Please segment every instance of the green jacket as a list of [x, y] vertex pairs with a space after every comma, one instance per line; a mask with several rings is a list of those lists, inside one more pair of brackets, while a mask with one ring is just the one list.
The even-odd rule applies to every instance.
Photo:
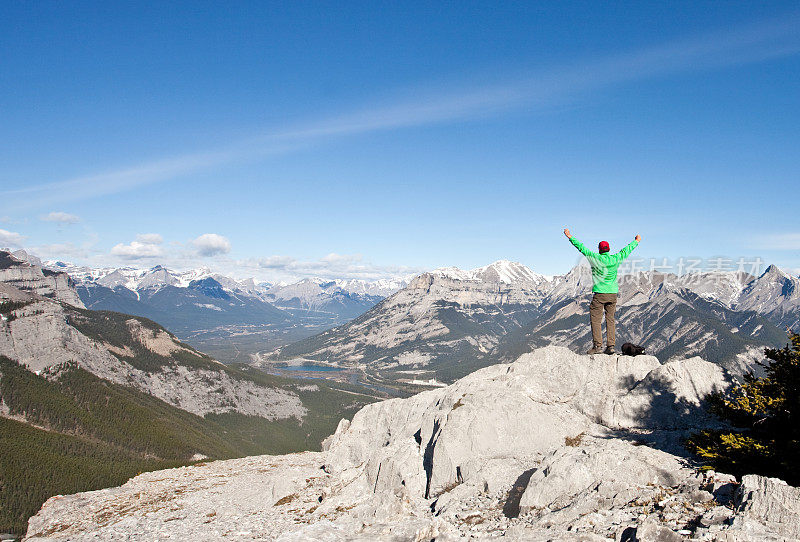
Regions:
[[573, 236], [570, 239], [571, 243], [588, 259], [591, 267], [593, 283], [593, 287], [592, 291], [598, 293], [618, 293], [617, 274], [619, 265], [638, 245], [638, 241], [633, 241], [616, 254], [607, 253], [601, 254], [588, 250], [582, 243]]

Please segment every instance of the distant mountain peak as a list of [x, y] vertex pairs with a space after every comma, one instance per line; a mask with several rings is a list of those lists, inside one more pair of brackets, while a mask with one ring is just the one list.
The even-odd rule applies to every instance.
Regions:
[[455, 267], [445, 267], [434, 270], [430, 274], [434, 276], [462, 281], [514, 284], [530, 284], [537, 285], [548, 281], [548, 277], [534, 272], [526, 266], [520, 263], [507, 260], [498, 260], [488, 265], [470, 270], [465, 270]]
[[779, 267], [774, 264], [770, 264], [766, 269], [763, 274], [759, 278], [765, 277], [784, 278], [791, 278], [789, 274], [780, 269]]
[[472, 280], [473, 281], [477, 280], [470, 272], [453, 266], [449, 266], [435, 269], [428, 274], [438, 277], [464, 281]]
[[206, 277], [201, 279], [191, 281], [188, 286], [189, 289], [198, 291], [211, 298], [222, 299], [229, 299], [230, 295], [225, 290], [222, 284], [213, 278], [211, 277]]
[[13, 252], [12, 255], [17, 259], [28, 263], [32, 265], [40, 267], [42, 266], [42, 262], [39, 258], [32, 254], [22, 249], [20, 249]]
[[487, 281], [507, 283], [511, 284], [520, 283], [530, 283], [537, 284], [547, 281], [547, 277], [543, 275], [536, 273], [526, 266], [520, 263], [507, 260], [499, 260], [486, 266], [476, 269], [472, 271], [475, 275]]

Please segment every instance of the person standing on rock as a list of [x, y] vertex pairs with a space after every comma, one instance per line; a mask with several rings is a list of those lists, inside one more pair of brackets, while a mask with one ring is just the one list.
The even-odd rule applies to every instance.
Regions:
[[[638, 245], [642, 237], [637, 234], [633, 241], [616, 254], [610, 254], [610, 244], [606, 241], [600, 241], [597, 253], [590, 251], [570, 233], [569, 229], [564, 229], [564, 234], [571, 242], [587, 259], [591, 267], [593, 283], [593, 296], [590, 305], [590, 317], [593, 345], [587, 354], [596, 354], [600, 353], [615, 354], [615, 312], [618, 292], [617, 273], [620, 264]], [[605, 312], [607, 348], [602, 351], [602, 324], [603, 312]]]

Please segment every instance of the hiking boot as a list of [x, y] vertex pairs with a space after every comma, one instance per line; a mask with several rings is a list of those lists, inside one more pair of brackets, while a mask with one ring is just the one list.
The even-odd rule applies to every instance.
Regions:
[[603, 353], [607, 355], [612, 355], [616, 354], [614, 346], [608, 346], [604, 351]]
[[594, 346], [586, 353], [590, 355], [597, 354], [603, 353], [600, 347]]

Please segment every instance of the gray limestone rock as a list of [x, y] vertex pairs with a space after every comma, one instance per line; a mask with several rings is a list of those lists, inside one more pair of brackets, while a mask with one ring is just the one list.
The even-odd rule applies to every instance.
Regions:
[[170, 537], [176, 539], [386, 541], [524, 540], [595, 541], [614, 539], [622, 541], [724, 540], [743, 541], [797, 539], [800, 516], [800, 491], [773, 479], [748, 475], [737, 492], [734, 509], [716, 502], [715, 492], [733, 481], [726, 475], [696, 472], [679, 457], [633, 440], [632, 432], [660, 431], [684, 434], [709, 422], [703, 416], [685, 415], [697, 408], [705, 392], [727, 386], [727, 377], [712, 364], [695, 359], [660, 364], [648, 357], [579, 356], [561, 348], [547, 347], [522, 356], [516, 363], [485, 368], [445, 388], [366, 406], [324, 443], [324, 452], [246, 458], [140, 475], [121, 487], [50, 499], [30, 522], [28, 540], [150, 540]]

